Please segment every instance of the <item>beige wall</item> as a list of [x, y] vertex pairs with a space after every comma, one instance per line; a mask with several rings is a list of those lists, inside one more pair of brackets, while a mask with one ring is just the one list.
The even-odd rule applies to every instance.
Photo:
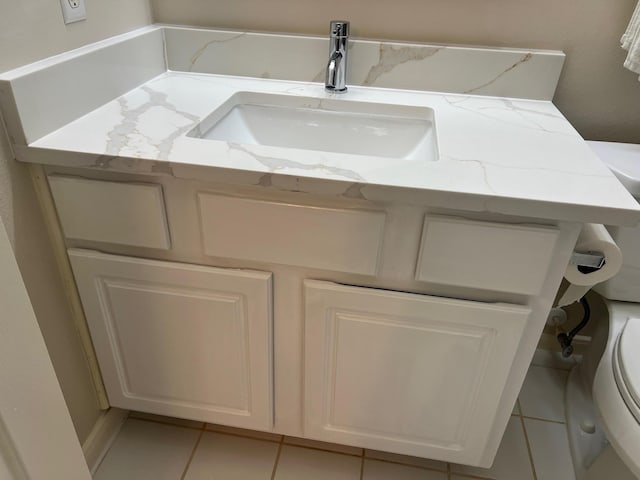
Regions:
[[0, 0], [0, 72], [22, 65], [93, 42], [149, 24], [151, 20], [148, 0], [85, 0], [88, 20], [64, 26], [59, 0], [34, 0], [22, 1]]
[[633, 10], [636, 0], [403, 0], [388, 1], [368, 0], [151, 0], [155, 22], [273, 31], [326, 34], [329, 20], [335, 18], [350, 19], [353, 35], [359, 37], [441, 43], [520, 47], [563, 50], [568, 56], [555, 100], [556, 104], [585, 138], [640, 143], [640, 84], [638, 76], [622, 68], [624, 53], [619, 47], [619, 41]]
[[[71, 321], [69, 309], [47, 234], [26, 165], [14, 161], [4, 129], [0, 126], [0, 219], [5, 225], [19, 266], [80, 441], [85, 440], [100, 413], [86, 362], [84, 358], [79, 339]], [[150, 14], [147, 0], [86, 0], [88, 21], [64, 27], [58, 0], [31, 0], [24, 2], [0, 1], [0, 71], [4, 71], [36, 60], [150, 23]]]

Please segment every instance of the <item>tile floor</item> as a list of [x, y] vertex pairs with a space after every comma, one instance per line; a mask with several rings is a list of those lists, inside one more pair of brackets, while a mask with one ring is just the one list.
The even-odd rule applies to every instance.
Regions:
[[571, 363], [563, 362], [542, 352], [534, 358], [492, 469], [484, 469], [300, 439], [137, 413], [132, 412], [95, 474], [93, 480], [311, 480], [320, 479], [343, 480], [459, 480], [480, 479], [503, 480], [575, 480], [570, 457], [563, 405], [564, 387]]

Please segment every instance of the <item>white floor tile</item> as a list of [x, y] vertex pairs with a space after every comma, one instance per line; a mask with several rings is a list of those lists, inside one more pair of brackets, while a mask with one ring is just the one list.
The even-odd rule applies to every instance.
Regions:
[[565, 422], [564, 403], [564, 395], [565, 387], [568, 375], [568, 371], [535, 366], [531, 366], [529, 369], [520, 393], [520, 404], [521, 412], [523, 416], [533, 417], [548, 420]]
[[361, 463], [362, 459], [359, 457], [286, 445], [283, 445], [278, 463], [274, 480], [358, 480], [360, 476]]
[[201, 432], [195, 429], [174, 426], [140, 420], [128, 419], [110, 449], [94, 476], [94, 480], [175, 480], [180, 478]]
[[561, 424], [529, 419], [525, 419], [525, 427], [528, 437], [538, 480], [575, 480], [575, 476], [571, 459], [568, 438], [565, 425]]
[[362, 480], [447, 480], [447, 473], [428, 470], [411, 466], [403, 465], [381, 461], [365, 459], [363, 474]]
[[395, 454], [387, 452], [366, 449], [365, 452], [365, 457], [369, 459], [374, 459], [403, 464], [424, 468], [446, 471], [448, 465], [444, 462], [417, 457]]
[[331, 443], [323, 442], [301, 438], [295, 437], [285, 436], [284, 439], [285, 444], [305, 447], [342, 453], [351, 455], [362, 456], [363, 450], [364, 449], [355, 447]]
[[214, 479], [237, 480], [270, 480], [280, 443], [209, 432], [205, 432], [197, 448], [184, 480], [209, 480]]
[[[95, 475], [93, 480], [179, 480], [201, 432], [184, 426], [201, 427], [201, 423], [132, 412]], [[564, 422], [564, 391], [568, 371], [533, 364], [530, 368], [519, 397], [521, 415], [528, 417], [524, 420], [538, 480], [575, 480], [570, 455], [565, 425], [557, 422]], [[280, 435], [208, 424], [184, 480], [201, 480], [215, 478], [251, 480], [270, 480], [279, 447]], [[285, 438], [276, 469], [275, 480], [359, 480], [362, 462], [361, 449], [289, 437]], [[489, 470], [451, 464], [451, 480], [485, 479], [502, 480], [533, 480], [527, 445], [520, 417], [514, 415], [510, 420], [502, 443], [493, 466]], [[364, 480], [447, 480], [446, 464], [438, 461], [365, 449]], [[537, 355], [537, 364], [558, 360]], [[512, 412], [518, 413], [517, 403]]]
[[477, 476], [498, 480], [533, 480], [534, 478], [526, 443], [526, 439], [520, 417], [512, 416], [509, 422], [502, 441], [492, 467], [488, 469], [467, 466], [463, 465], [451, 464], [451, 472]]

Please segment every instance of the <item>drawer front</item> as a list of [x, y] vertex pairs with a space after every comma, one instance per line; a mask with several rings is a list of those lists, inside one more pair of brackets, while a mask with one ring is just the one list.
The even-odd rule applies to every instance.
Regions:
[[503, 304], [488, 304], [335, 284], [309, 280], [304, 283], [305, 302], [305, 436], [321, 440], [467, 464], [479, 464], [483, 459], [485, 446], [489, 441], [503, 390], [530, 312], [529, 308]]
[[161, 185], [125, 183], [91, 180], [82, 178], [51, 175], [48, 179], [62, 228], [66, 238], [161, 249], [169, 249], [171, 245], [167, 223], [162, 190]]
[[87, 250], [70, 249], [69, 255], [111, 406], [122, 408], [268, 431], [273, 426], [272, 373], [273, 358], [272, 321], [272, 282], [270, 273], [223, 269], [110, 255]]
[[384, 231], [385, 217], [384, 212], [330, 208], [281, 203], [200, 193], [198, 197], [199, 202], [205, 253], [212, 256], [238, 258], [274, 263], [369, 275], [376, 275]]
[[416, 272], [416, 280], [421, 281], [449, 285], [530, 295], [537, 295], [541, 290], [547, 275], [558, 235], [558, 230], [552, 227], [543, 227], [482, 222], [446, 217], [427, 216], [424, 223], [421, 246]]

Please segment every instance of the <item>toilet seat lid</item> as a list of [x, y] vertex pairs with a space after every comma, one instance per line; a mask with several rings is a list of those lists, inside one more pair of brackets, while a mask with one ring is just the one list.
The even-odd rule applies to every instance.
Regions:
[[629, 397], [626, 402], [631, 410], [635, 413], [640, 412], [640, 318], [630, 318], [627, 322], [623, 330], [620, 334], [617, 351], [617, 358], [619, 367], [620, 379], [623, 383]]

